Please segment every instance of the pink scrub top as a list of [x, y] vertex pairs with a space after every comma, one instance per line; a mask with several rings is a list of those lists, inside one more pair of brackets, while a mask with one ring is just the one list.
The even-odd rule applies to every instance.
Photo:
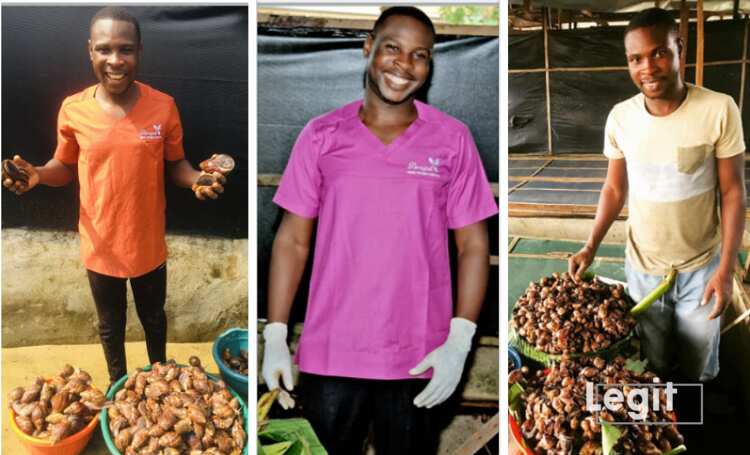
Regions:
[[[361, 122], [358, 113], [363, 101], [357, 101], [310, 121], [301, 132], [295, 144], [273, 202], [299, 217], [318, 218], [314, 261], [307, 310], [296, 359], [301, 371], [320, 375], [375, 379], [399, 379], [412, 378], [408, 371], [446, 339], [453, 313], [448, 231], [476, 223], [497, 213], [497, 206], [469, 129], [459, 121], [426, 104], [415, 102], [419, 116], [403, 134], [386, 146]], [[431, 378], [431, 370], [419, 377]]]

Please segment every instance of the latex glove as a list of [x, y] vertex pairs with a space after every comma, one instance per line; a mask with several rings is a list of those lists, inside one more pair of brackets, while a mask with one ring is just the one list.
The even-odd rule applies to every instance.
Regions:
[[287, 335], [287, 327], [286, 323], [275, 322], [266, 324], [263, 332], [263, 336], [265, 341], [262, 370], [262, 375], [269, 389], [272, 390], [279, 387], [279, 376], [281, 376], [285, 388], [289, 390], [293, 390], [292, 363], [290, 352], [286, 341]]
[[195, 183], [191, 186], [197, 199], [204, 200], [207, 198], [213, 199], [217, 199], [219, 194], [223, 193], [224, 189], [223, 185], [226, 181], [226, 178], [219, 172], [207, 173], [209, 172], [201, 172]]
[[464, 318], [453, 318], [450, 323], [450, 331], [444, 344], [432, 351], [415, 367], [408, 372], [412, 375], [419, 375], [433, 367], [433, 375], [427, 386], [413, 401], [415, 406], [431, 408], [447, 400], [454, 392], [461, 378], [465, 362], [471, 347], [472, 338], [476, 330], [476, 324]]
[[3, 185], [15, 194], [20, 195], [30, 190], [39, 183], [39, 175], [34, 166], [22, 159], [19, 155], [15, 155], [12, 160], [4, 160], [2, 167], [2, 177]]

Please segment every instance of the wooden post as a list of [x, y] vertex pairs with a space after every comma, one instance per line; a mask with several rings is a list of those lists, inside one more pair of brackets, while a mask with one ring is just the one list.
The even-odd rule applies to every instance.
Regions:
[[696, 86], [703, 86], [704, 55], [704, 21], [703, 0], [697, 0], [697, 37], [696, 60], [696, 77], [695, 82]]
[[741, 70], [740, 86], [739, 101], [738, 106], [741, 113], [743, 112], [744, 97], [745, 85], [748, 62], [748, 54], [747, 56], [749, 33], [750, 21], [745, 20], [745, 28], [744, 33], [743, 48]]
[[739, 8], [739, 0], [734, 0], [733, 5], [733, 18], [734, 20], [738, 20], [740, 19]]
[[549, 29], [548, 24], [549, 8], [544, 8], [543, 24], [544, 44], [545, 66], [545, 80], [546, 102], [547, 124], [548, 154], [553, 155], [552, 140], [551, 104], [551, 99], [549, 63], [549, 52], [548, 35]]
[[688, 38], [689, 24], [690, 11], [688, 6], [686, 0], [681, 0], [679, 32], [682, 43], [682, 53], [680, 57], [680, 74], [683, 81], [685, 80], [686, 59]]

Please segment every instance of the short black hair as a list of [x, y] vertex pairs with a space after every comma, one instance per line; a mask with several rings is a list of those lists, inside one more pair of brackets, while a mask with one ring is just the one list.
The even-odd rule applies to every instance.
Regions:
[[669, 33], [679, 34], [678, 24], [669, 12], [660, 8], [649, 8], [638, 13], [630, 20], [625, 30], [625, 35], [636, 29], [648, 27], [656, 27], [664, 29]]
[[137, 42], [139, 45], [141, 42], [141, 35], [139, 22], [133, 15], [123, 8], [115, 6], [107, 6], [97, 11], [90, 21], [90, 31], [97, 21], [103, 19], [108, 19], [127, 22], [131, 23], [135, 27]]
[[424, 24], [431, 32], [434, 40], [436, 32], [433, 24], [431, 20], [423, 11], [418, 8], [410, 6], [394, 6], [383, 10], [373, 26], [372, 35], [376, 35], [378, 31], [389, 17], [396, 16], [408, 16]]

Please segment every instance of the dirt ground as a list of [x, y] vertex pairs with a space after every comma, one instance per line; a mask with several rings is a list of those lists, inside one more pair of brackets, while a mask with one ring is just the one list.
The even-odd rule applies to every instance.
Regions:
[[[7, 397], [10, 390], [18, 386], [28, 386], [36, 376], [48, 377], [61, 369], [65, 363], [69, 363], [86, 371], [92, 376], [94, 385], [103, 390], [110, 385], [101, 345], [95, 345], [49, 345], [2, 349], [2, 395], [3, 399], [2, 422], [2, 455], [17, 455], [26, 453], [18, 438], [12, 431], [9, 424], [10, 415], [7, 406]], [[204, 343], [168, 343], [166, 356], [184, 364], [191, 355], [198, 356], [209, 374], [218, 374], [218, 368], [211, 355], [212, 342]], [[148, 364], [145, 342], [126, 343], [126, 352], [129, 371]], [[98, 426], [90, 442], [82, 455], [105, 455], [109, 454]]]

